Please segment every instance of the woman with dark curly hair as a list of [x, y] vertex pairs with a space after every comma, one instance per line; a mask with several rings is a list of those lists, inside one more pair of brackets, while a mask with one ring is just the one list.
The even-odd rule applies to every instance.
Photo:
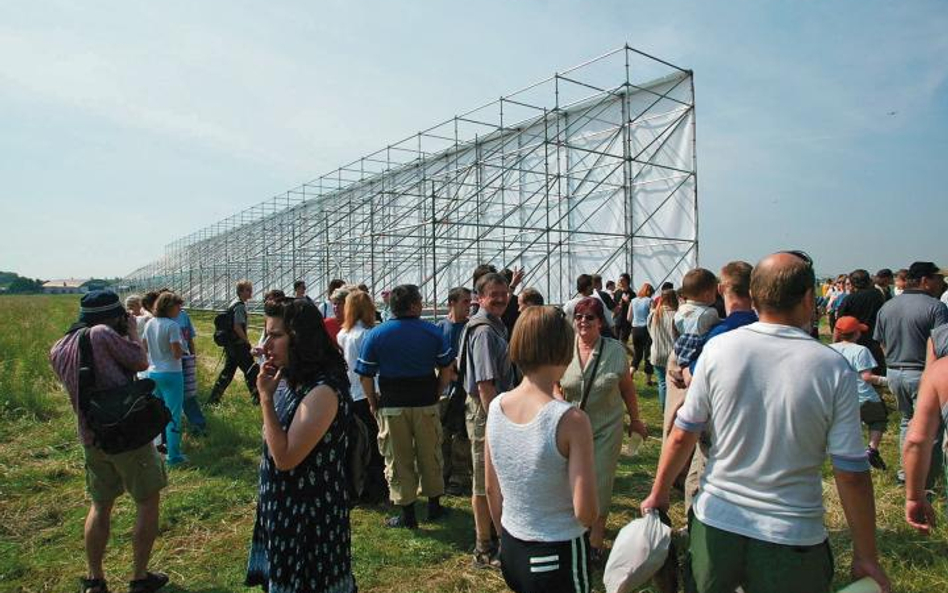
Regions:
[[327, 333], [317, 307], [304, 299], [279, 299], [265, 304], [267, 340], [263, 347], [266, 360], [257, 379], [263, 422], [264, 442], [260, 473], [259, 496], [246, 581], [246, 586], [259, 586], [270, 593], [349, 593], [357, 590], [351, 570], [350, 529], [346, 475], [347, 427], [350, 421], [349, 385], [343, 356]]

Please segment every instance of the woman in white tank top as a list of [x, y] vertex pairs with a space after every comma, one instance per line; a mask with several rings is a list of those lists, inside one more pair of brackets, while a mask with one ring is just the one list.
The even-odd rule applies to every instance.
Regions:
[[591, 424], [584, 412], [565, 402], [553, 398], [553, 388], [572, 359], [574, 335], [571, 325], [560, 310], [553, 307], [534, 306], [525, 310], [515, 326], [510, 345], [510, 358], [525, 375], [521, 384], [512, 390], [499, 395], [490, 403], [486, 428], [485, 467], [487, 496], [494, 526], [501, 535], [501, 562], [503, 575], [508, 586], [517, 593], [587, 593], [590, 589], [589, 544], [587, 530], [598, 514]]

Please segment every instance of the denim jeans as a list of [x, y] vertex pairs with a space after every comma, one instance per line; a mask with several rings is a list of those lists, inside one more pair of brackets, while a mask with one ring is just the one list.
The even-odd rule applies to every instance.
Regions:
[[[890, 390], [896, 398], [901, 415], [899, 448], [900, 452], [900, 465], [899, 476], [905, 476], [902, 467], [901, 453], [907, 433], [909, 424], [913, 417], [922, 371], [910, 369], [894, 369], [890, 367], [887, 372]], [[932, 489], [942, 464], [942, 434], [937, 434], [932, 454], [930, 470], [926, 482], [926, 489]]]
[[179, 372], [150, 372], [149, 377], [156, 382], [156, 395], [162, 399], [171, 413], [171, 420], [165, 429], [165, 433], [168, 452], [166, 460], [169, 465], [176, 465], [186, 460], [181, 451], [181, 418], [184, 396], [184, 386], [183, 373]]
[[654, 365], [653, 366], [657, 380], [658, 397], [660, 405], [660, 408], [664, 414], [666, 391], [666, 366]]

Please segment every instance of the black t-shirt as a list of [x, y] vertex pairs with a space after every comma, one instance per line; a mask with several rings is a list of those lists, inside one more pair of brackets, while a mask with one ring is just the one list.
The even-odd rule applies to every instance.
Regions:
[[848, 315], [855, 317], [862, 323], [867, 325], [870, 330], [864, 334], [864, 339], [871, 339], [875, 328], [878, 312], [885, 303], [885, 296], [877, 289], [873, 287], [858, 290], [848, 295], [838, 310], [837, 318]]
[[602, 290], [596, 290], [599, 296], [606, 308], [610, 312], [614, 310], [615, 304], [612, 296], [608, 293]]
[[506, 308], [501, 318], [508, 332], [508, 336], [512, 336], [513, 329], [516, 322], [520, 315], [519, 311], [518, 296], [511, 294]]
[[[628, 309], [631, 299], [636, 296], [630, 291], [624, 291], [623, 289], [617, 288], [614, 293], [613, 297], [614, 301], [613, 315], [617, 322], [625, 323], [626, 318], [628, 314]], [[628, 294], [630, 300], [623, 301], [623, 295]]]

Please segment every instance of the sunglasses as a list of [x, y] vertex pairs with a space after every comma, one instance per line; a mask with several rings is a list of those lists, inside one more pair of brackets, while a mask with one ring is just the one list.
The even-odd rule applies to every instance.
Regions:
[[598, 320], [597, 316], [590, 314], [574, 314], [574, 321], [581, 321], [585, 320], [587, 322], [592, 322]]

